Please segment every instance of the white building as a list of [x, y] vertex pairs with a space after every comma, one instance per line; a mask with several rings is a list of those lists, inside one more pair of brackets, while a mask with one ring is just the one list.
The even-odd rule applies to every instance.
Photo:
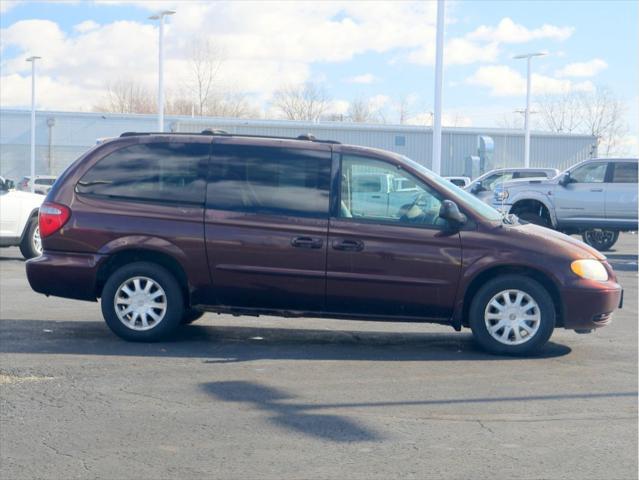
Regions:
[[[325, 122], [315, 123], [279, 120], [255, 120], [220, 118], [197, 118], [178, 116], [165, 116], [166, 131], [198, 132], [206, 128], [220, 129], [232, 133], [254, 134], [295, 137], [310, 132], [318, 138], [335, 140], [344, 143], [375, 147], [393, 151], [407, 156], [430, 168], [432, 133], [431, 127], [399, 125], [358, 124], [339, 122]], [[126, 131], [155, 131], [157, 127], [157, 115], [93, 113], [38, 111], [36, 115], [36, 174], [58, 174], [100, 138], [117, 136]], [[464, 175], [469, 155], [478, 155], [479, 138], [484, 136], [485, 144], [494, 144], [493, 152], [486, 151], [486, 167], [523, 166], [524, 150], [524, 132], [519, 130], [484, 128], [444, 128], [442, 142], [442, 175]], [[0, 109], [0, 175], [17, 180], [29, 172], [30, 111]], [[591, 136], [533, 132], [531, 138], [531, 166], [563, 169], [579, 161], [596, 156], [596, 138]]]

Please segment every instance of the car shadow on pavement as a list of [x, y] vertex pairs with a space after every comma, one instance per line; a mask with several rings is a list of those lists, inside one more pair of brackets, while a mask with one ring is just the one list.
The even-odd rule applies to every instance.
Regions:
[[[145, 356], [201, 358], [207, 363], [229, 363], [267, 359], [395, 361], [509, 360], [520, 357], [491, 356], [478, 348], [474, 342], [470, 333], [444, 333], [357, 331], [221, 326], [189, 325], [179, 329], [172, 341], [153, 343], [130, 343], [116, 337], [101, 321], [73, 321], [15, 320], [0, 320], [0, 353], [31, 353], [124, 356]], [[532, 360], [562, 356], [571, 352], [570, 347], [549, 341], [539, 355], [527, 359]]]

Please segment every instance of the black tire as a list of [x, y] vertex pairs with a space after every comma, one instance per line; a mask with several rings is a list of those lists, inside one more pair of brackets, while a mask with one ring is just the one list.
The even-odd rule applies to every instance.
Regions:
[[191, 308], [187, 308], [189, 309], [185, 309], [181, 322], [183, 324], [189, 324], [194, 322], [199, 319], [203, 316], [205, 312], [197, 309]]
[[[493, 354], [506, 355], [531, 355], [537, 353], [546, 343], [554, 330], [556, 319], [555, 307], [552, 298], [546, 289], [534, 279], [521, 275], [504, 275], [488, 281], [481, 287], [472, 300], [469, 310], [469, 323], [476, 341], [485, 350]], [[490, 333], [484, 317], [489, 302], [499, 293], [508, 290], [518, 290], [528, 295], [536, 302], [539, 309], [539, 325], [535, 333], [524, 343], [516, 345], [503, 343], [494, 338]]]
[[535, 212], [529, 211], [523, 211], [515, 214], [522, 221], [526, 223], [530, 223], [544, 227], [551, 228], [551, 223], [548, 218], [540, 215]]
[[[102, 291], [101, 302], [101, 307], [104, 319], [111, 330], [120, 337], [128, 341], [151, 342], [162, 340], [170, 336], [180, 324], [184, 313], [184, 301], [182, 291], [179, 284], [173, 275], [166, 269], [156, 264], [147, 262], [137, 262], [121, 267], [109, 276]], [[115, 300], [119, 290], [123, 283], [135, 277], [145, 277], [150, 279], [163, 289], [166, 308], [164, 315], [158, 323], [147, 330], [135, 330], [121, 321], [116, 312]]]
[[593, 229], [582, 232], [582, 237], [583, 241], [599, 251], [606, 251], [611, 249], [617, 241], [619, 237], [619, 231], [613, 230]]
[[32, 258], [42, 255], [41, 246], [40, 242], [40, 249], [38, 249], [38, 243], [36, 239], [36, 235], [39, 235], [39, 226], [37, 217], [30, 219], [28, 223], [21, 243], [19, 246], [21, 253], [26, 260]]

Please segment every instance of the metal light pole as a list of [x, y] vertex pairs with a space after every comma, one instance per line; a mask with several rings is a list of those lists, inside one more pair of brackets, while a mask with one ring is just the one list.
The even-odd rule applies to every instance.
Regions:
[[441, 174], [441, 143], [442, 99], [443, 61], [444, 20], [445, 0], [438, 0], [437, 5], [437, 20], [436, 43], [435, 87], [434, 96], [434, 113], [432, 145], [432, 170], [437, 174]]
[[30, 152], [30, 172], [31, 180], [30, 184], [31, 192], [35, 192], [35, 76], [36, 60], [41, 59], [39, 56], [32, 56], [26, 59], [27, 62], [31, 62], [32, 70], [31, 106], [31, 119]]
[[158, 132], [164, 132], [164, 90], [163, 67], [163, 47], [164, 25], [164, 17], [168, 15], [172, 15], [176, 12], [172, 10], [165, 10], [148, 18], [152, 20], [159, 20], [159, 62], [158, 69], [159, 67], [158, 76]]
[[524, 167], [529, 169], [530, 165], [530, 106], [531, 86], [531, 61], [532, 57], [547, 55], [544, 53], [539, 52], [535, 53], [531, 53], [514, 56], [513, 59], [527, 59], [527, 84], [526, 97], [525, 120], [524, 128], [525, 130], [525, 146]]

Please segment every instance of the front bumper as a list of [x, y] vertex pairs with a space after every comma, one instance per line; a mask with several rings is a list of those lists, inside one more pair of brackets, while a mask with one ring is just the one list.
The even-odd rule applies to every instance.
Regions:
[[563, 323], [565, 328], [578, 330], [599, 328], [607, 325], [611, 322], [613, 312], [622, 306], [622, 288], [618, 284], [611, 282], [607, 282], [613, 284], [601, 289], [571, 288], [562, 289], [563, 309]]
[[47, 295], [84, 300], [96, 300], [97, 282], [98, 269], [107, 257], [103, 255], [75, 253], [62, 253], [46, 251], [42, 255], [26, 262], [26, 271], [29, 284], [34, 291]]

